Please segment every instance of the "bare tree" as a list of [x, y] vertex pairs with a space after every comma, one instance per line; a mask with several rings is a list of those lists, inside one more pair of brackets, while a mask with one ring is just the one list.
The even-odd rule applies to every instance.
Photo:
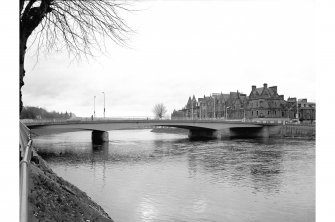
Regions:
[[166, 113], [167, 111], [166, 106], [165, 108], [164, 104], [160, 103], [161, 104], [156, 104], [153, 109], [153, 112], [156, 118], [162, 119]]
[[131, 31], [124, 21], [119, 15], [121, 10], [127, 10], [125, 3], [121, 0], [20, 0], [20, 112], [22, 109], [22, 98], [21, 89], [24, 84], [23, 79], [25, 75], [24, 62], [28, 39], [33, 36], [32, 43], [37, 45], [38, 50], [44, 47], [48, 52], [52, 50], [61, 50], [65, 49], [76, 58], [80, 58], [83, 55], [87, 57], [93, 55], [93, 49], [100, 49], [106, 37], [111, 39], [118, 44], [123, 44], [126, 39], [126, 33]]

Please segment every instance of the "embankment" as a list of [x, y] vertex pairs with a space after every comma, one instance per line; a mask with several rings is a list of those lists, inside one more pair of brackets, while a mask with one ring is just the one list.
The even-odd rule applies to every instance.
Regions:
[[282, 137], [301, 138], [315, 138], [316, 132], [315, 128], [315, 124], [306, 125], [302, 124], [299, 124], [295, 125], [284, 125], [281, 127], [280, 134]]
[[41, 157], [34, 151], [32, 160], [29, 169], [29, 193], [28, 198], [29, 206], [28, 206], [30, 221], [79, 221], [90, 222], [94, 221], [111, 222], [113, 221], [105, 211], [81, 190], [76, 187], [55, 174]]

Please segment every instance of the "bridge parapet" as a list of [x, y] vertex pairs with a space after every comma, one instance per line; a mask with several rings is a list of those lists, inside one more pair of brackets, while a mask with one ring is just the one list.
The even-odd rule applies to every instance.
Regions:
[[121, 122], [128, 123], [154, 123], [158, 124], [162, 123], [210, 123], [233, 124], [243, 124], [266, 125], [282, 125], [287, 123], [290, 121], [287, 119], [262, 118], [254, 119], [236, 119], [232, 120], [216, 119], [210, 118], [212, 119], [193, 119], [195, 120], [187, 119], [167, 119], [161, 120], [150, 117], [127, 117], [123, 118], [94, 118], [93, 120], [90, 118], [86, 118], [66, 119], [68, 120], [60, 119], [38, 120], [24, 119], [20, 121], [28, 126], [47, 125], [55, 125], [60, 124], [58, 125], [71, 124], [80, 124], [85, 123], [89, 124], [98, 123], [123, 123]]

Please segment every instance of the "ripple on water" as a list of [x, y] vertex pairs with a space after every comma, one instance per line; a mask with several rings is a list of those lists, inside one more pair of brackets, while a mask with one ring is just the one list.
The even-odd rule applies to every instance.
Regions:
[[276, 221], [315, 221], [315, 141], [291, 140], [258, 140], [246, 139], [226, 140], [190, 141], [183, 135], [162, 134], [158, 135], [147, 130], [123, 130], [110, 132], [109, 143], [98, 146], [93, 146], [90, 141], [90, 134], [77, 132], [54, 136], [35, 138], [34, 145], [39, 148], [39, 153], [46, 159], [54, 171], [86, 192], [96, 201], [117, 221]]

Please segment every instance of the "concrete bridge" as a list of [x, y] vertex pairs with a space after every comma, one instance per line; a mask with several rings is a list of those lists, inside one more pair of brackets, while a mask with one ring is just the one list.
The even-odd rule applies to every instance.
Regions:
[[267, 137], [277, 133], [279, 123], [255, 122], [236, 121], [214, 120], [149, 120], [137, 119], [129, 120], [115, 120], [101, 119], [99, 120], [67, 120], [55, 122], [53, 121], [42, 121], [26, 122], [25, 124], [30, 128], [32, 133], [39, 135], [66, 132], [70, 132], [88, 130], [92, 131], [92, 139], [93, 143], [98, 143], [109, 140], [108, 133], [107, 131], [126, 129], [131, 129], [150, 128], [158, 126], [173, 127], [187, 129], [189, 130], [189, 138], [193, 139], [200, 138], [220, 138], [225, 136], [234, 137]]

